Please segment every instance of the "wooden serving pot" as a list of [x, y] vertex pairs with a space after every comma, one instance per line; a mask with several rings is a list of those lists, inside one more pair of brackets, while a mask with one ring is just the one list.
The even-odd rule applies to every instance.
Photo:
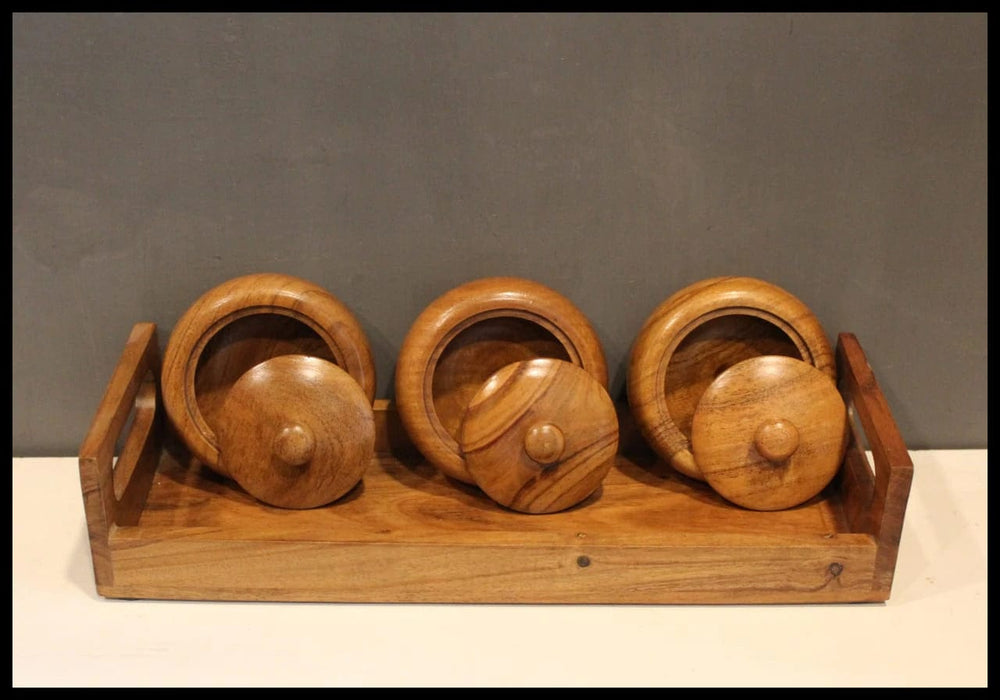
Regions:
[[607, 367], [600, 341], [586, 317], [564, 296], [537, 282], [514, 277], [495, 277], [471, 281], [450, 290], [431, 303], [414, 322], [404, 340], [396, 365], [395, 395], [399, 417], [410, 438], [426, 459], [448, 476], [479, 487], [501, 505], [523, 512], [552, 512], [573, 506], [594, 492], [613, 463], [618, 441], [617, 417], [607, 390]]
[[314, 507], [335, 500], [356, 484], [375, 449], [372, 404], [375, 388], [374, 362], [365, 334], [347, 307], [321, 287], [293, 276], [261, 272], [232, 279], [208, 291], [187, 309], [175, 326], [165, 351], [161, 380], [164, 407], [176, 431], [197, 459], [221, 475], [234, 479], [249, 493], [272, 505], [295, 508]]
[[828, 483], [838, 468], [846, 443], [846, 409], [836, 389], [836, 371], [833, 350], [818, 320], [804, 303], [781, 287], [751, 277], [718, 277], [697, 282], [671, 295], [647, 318], [631, 349], [627, 383], [629, 404], [645, 440], [678, 471], [689, 477], [706, 481], [729, 501], [760, 510], [788, 508], [812, 497]]

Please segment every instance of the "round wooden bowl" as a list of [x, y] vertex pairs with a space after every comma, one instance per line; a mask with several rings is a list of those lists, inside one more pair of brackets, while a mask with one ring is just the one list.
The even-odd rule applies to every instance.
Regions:
[[221, 461], [217, 431], [229, 390], [251, 368], [269, 359], [290, 354], [314, 357], [333, 363], [353, 378], [371, 403], [375, 390], [375, 368], [369, 344], [361, 326], [346, 306], [324, 289], [303, 279], [278, 273], [258, 273], [231, 279], [208, 291], [186, 310], [173, 329], [164, 354], [161, 382], [164, 407], [179, 436], [198, 460], [225, 476], [231, 476]]
[[627, 389], [630, 408], [645, 439], [676, 470], [692, 478], [706, 480], [691, 450], [691, 426], [699, 400], [714, 380], [731, 366], [749, 358], [768, 355], [786, 356], [806, 362], [835, 380], [835, 361], [831, 345], [817, 318], [801, 300], [776, 285], [751, 277], [718, 277], [699, 281], [677, 292], [660, 304], [646, 320], [632, 346], [628, 368]]
[[495, 277], [468, 282], [447, 292], [427, 306], [412, 325], [402, 345], [396, 364], [395, 399], [402, 424], [413, 442], [428, 461], [450, 477], [474, 485], [460, 443], [462, 422], [471, 400], [489, 378], [500, 369], [513, 363], [542, 357], [562, 360], [585, 369], [602, 387], [607, 388], [607, 367], [600, 340], [588, 320], [568, 299], [545, 285], [521, 278]]

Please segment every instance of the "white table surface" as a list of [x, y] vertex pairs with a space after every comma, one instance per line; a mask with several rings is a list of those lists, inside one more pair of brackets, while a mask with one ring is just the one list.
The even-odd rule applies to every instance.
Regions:
[[76, 458], [13, 458], [13, 634], [13, 686], [337, 687], [498, 686], [653, 687], [756, 686], [837, 687], [883, 686], [986, 687], [987, 676], [987, 450], [913, 451], [914, 474], [891, 598], [883, 604], [716, 606], [612, 606], [235, 603], [108, 600], [95, 592]]

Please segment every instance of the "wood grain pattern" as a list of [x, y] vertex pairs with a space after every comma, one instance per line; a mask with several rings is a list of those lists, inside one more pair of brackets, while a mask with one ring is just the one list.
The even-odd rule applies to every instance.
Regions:
[[470, 402], [462, 426], [460, 444], [470, 473], [478, 486], [497, 503], [524, 513], [554, 513], [576, 505], [596, 491], [613, 465], [618, 448], [618, 420], [614, 405], [603, 386], [583, 369], [564, 361], [546, 357], [506, 365], [486, 381]]
[[165, 410], [178, 434], [200, 460], [214, 469], [221, 470], [215, 424], [227, 391], [244, 372], [261, 361], [284, 354], [307, 354], [334, 362], [355, 379], [369, 398], [373, 398], [376, 384], [373, 358], [363, 329], [348, 308], [326, 290], [306, 280], [278, 273], [258, 273], [231, 279], [207, 291], [186, 310], [173, 329], [164, 354], [161, 383]]
[[[153, 324], [137, 324], [80, 452], [81, 480], [98, 592], [110, 598], [378, 602], [614, 603], [778, 604], [887, 601], [913, 466], [856, 338], [842, 333], [837, 351], [845, 402], [856, 407], [874, 448], [879, 487], [851, 496], [857, 482], [842, 471], [823, 495], [792, 509], [758, 512], [733, 506], [703, 482], [687, 478], [664, 463], [632, 425], [629, 408], [620, 406], [621, 439], [618, 459], [588, 506], [537, 517], [510, 512], [473, 486], [460, 487], [414, 450], [391, 403], [376, 402], [377, 453], [358, 486], [330, 505], [305, 511], [267, 506], [198, 461], [165, 425], [144, 432], [141, 419], [131, 422], [141, 444], [164, 444], [155, 473], [135, 469], [126, 487], [144, 503], [133, 524], [121, 522], [112, 498], [113, 464], [108, 455], [133, 404], [133, 390], [157, 363]], [[864, 529], [851, 526], [842, 504], [868, 497], [871, 508]], [[865, 460], [857, 439], [851, 439], [845, 465]]]
[[281, 355], [256, 365], [242, 375], [228, 392], [217, 428], [223, 471], [255, 497], [268, 504], [288, 508], [314, 508], [337, 500], [357, 484], [374, 455], [375, 427], [370, 399], [352, 377], [331, 362], [303, 355]]
[[676, 292], [659, 305], [645, 321], [631, 347], [627, 380], [628, 401], [640, 428], [649, 444], [677, 470], [692, 478], [705, 479], [691, 452], [690, 427], [700, 396], [715, 377], [734, 363], [759, 355], [782, 355], [804, 360], [835, 379], [836, 371], [832, 348], [818, 320], [804, 303], [787, 291], [762, 280], [746, 277], [719, 277], [699, 281]]
[[[587, 544], [547, 546], [526, 545], [464, 546], [381, 542], [356, 546], [304, 541], [293, 544], [264, 541], [258, 543], [200, 540], [182, 545], [176, 541], [148, 542], [137, 548], [116, 540], [117, 584], [113, 590], [99, 589], [102, 595], [113, 593], [116, 597], [203, 600], [352, 602], [375, 603], [621, 604], [793, 604], [881, 602], [870, 590], [874, 550], [869, 540], [848, 534], [817, 546], [799, 543], [730, 543], [723, 539], [681, 538], [678, 543], [623, 548]], [[154, 574], [149, 561], [158, 563]]]
[[846, 408], [834, 382], [827, 374], [803, 361], [781, 356], [761, 356], [743, 361], [729, 368], [710, 385], [699, 402], [692, 426], [692, 453], [707, 482], [726, 499], [741, 506], [758, 510], [775, 510], [794, 507], [816, 496], [831, 482], [842, 462], [848, 434]]
[[495, 277], [470, 281], [446, 292], [428, 305], [409, 328], [396, 363], [395, 399], [403, 425], [415, 445], [430, 462], [454, 479], [474, 484], [458, 442], [462, 419], [469, 402], [489, 376], [510, 363], [540, 357], [561, 359], [584, 368], [606, 388], [607, 369], [602, 346], [589, 321], [568, 299], [545, 285], [521, 278]]

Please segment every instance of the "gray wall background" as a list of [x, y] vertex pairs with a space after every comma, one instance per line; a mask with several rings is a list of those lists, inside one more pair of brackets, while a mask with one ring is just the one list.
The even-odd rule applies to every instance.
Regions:
[[322, 284], [352, 308], [369, 334], [379, 373], [378, 397], [391, 397], [394, 359], [413, 319], [440, 293], [474, 277], [506, 273], [536, 279], [567, 295], [591, 318], [605, 345], [614, 395], [623, 396], [628, 349], [646, 316], [671, 293], [706, 276], [753, 275], [780, 285], [809, 304], [833, 339], [840, 330], [857, 333], [910, 448], [987, 448], [987, 15], [513, 15], [256, 15], [14, 14], [12, 79], [13, 456], [75, 456], [133, 323], [156, 321], [163, 346], [177, 318], [202, 292], [232, 277], [264, 269], [294, 274]]

